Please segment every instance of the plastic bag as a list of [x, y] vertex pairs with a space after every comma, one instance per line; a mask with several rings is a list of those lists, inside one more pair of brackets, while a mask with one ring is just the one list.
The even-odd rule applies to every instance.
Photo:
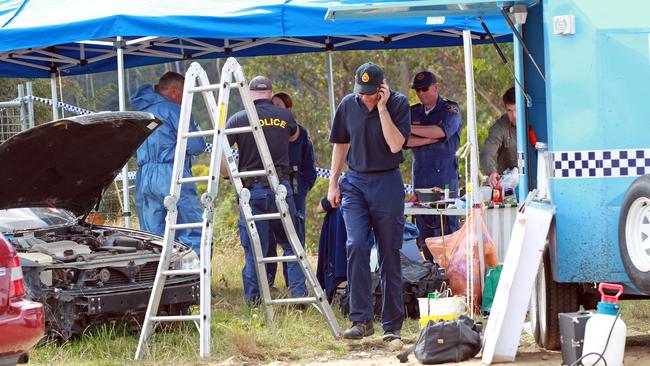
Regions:
[[[475, 220], [477, 216], [481, 218], [481, 227], [484, 249], [484, 262], [486, 271], [489, 265], [493, 267], [498, 265], [498, 260], [496, 248], [491, 238], [486, 225], [482, 218], [482, 214], [480, 209], [473, 209], [463, 226], [457, 231], [443, 237], [435, 237], [427, 238], [425, 242], [428, 248], [438, 265], [444, 268], [449, 279], [449, 286], [452, 290], [453, 294], [468, 296], [466, 292], [467, 276], [468, 269], [467, 268], [466, 253], [467, 245], [466, 241], [467, 229], [468, 224], [471, 230], [475, 230]], [[480, 277], [480, 268], [478, 252], [478, 243], [476, 236], [474, 240], [473, 277], [474, 284], [473, 295], [474, 310], [478, 310], [481, 304], [482, 292]]]
[[519, 175], [518, 168], [515, 167], [510, 169], [506, 169], [501, 176], [500, 180], [503, 190], [507, 188], [515, 189], [517, 187]]

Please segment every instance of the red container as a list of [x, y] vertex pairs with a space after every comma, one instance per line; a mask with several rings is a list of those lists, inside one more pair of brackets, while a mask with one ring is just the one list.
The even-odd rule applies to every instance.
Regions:
[[500, 181], [497, 181], [497, 185], [493, 188], [492, 197], [492, 202], [493, 204], [502, 203], [503, 201], [503, 189]]

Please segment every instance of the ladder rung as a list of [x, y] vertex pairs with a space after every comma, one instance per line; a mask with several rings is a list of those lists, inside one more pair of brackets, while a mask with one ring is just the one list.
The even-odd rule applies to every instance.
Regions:
[[185, 269], [181, 270], [166, 270], [162, 271], [162, 275], [168, 276], [183, 275], [201, 274], [201, 269]]
[[266, 302], [267, 305], [276, 305], [297, 304], [302, 304], [317, 303], [318, 301], [316, 297], [306, 297], [302, 298], [294, 298], [278, 299], [274, 299]]
[[209, 129], [211, 130], [206, 130], [196, 131], [185, 133], [182, 136], [185, 138], [198, 137], [208, 136], [211, 136], [215, 134], [215, 130], [213, 129]]
[[[218, 90], [222, 88], [222, 84], [209, 84], [211, 85], [193, 87], [188, 89], [189, 92], [194, 93], [206, 91], [211, 91]], [[239, 84], [237, 83], [231, 83], [228, 85], [232, 88], [239, 88]]]
[[211, 176], [195, 176], [197, 177], [192, 177], [180, 178], [178, 181], [180, 184], [198, 182], [208, 182], [213, 179], [212, 178]]
[[261, 263], [273, 263], [286, 262], [297, 261], [298, 257], [294, 255], [295, 256], [289, 256], [269, 257], [263, 258], [258, 261]]
[[231, 135], [235, 134], [248, 133], [252, 132], [252, 127], [250, 126], [244, 126], [246, 127], [241, 127], [225, 129], [224, 128], [223, 133], [226, 135]]
[[162, 322], [185, 321], [200, 321], [202, 316], [198, 315], [179, 315], [177, 316], [159, 316], [151, 317], [150, 319], [151, 321]]
[[233, 174], [233, 178], [240, 178], [253, 177], [266, 176], [268, 175], [266, 171], [267, 170], [256, 170], [252, 171], [248, 171], [240, 172]]
[[194, 228], [199, 228], [203, 227], [203, 222], [200, 222], [196, 223], [188, 223], [171, 225], [171, 228], [175, 230], [189, 229]]
[[270, 214], [264, 214], [254, 215], [250, 217], [250, 220], [253, 221], [258, 221], [269, 220], [280, 219], [281, 217], [280, 213], [272, 213]]

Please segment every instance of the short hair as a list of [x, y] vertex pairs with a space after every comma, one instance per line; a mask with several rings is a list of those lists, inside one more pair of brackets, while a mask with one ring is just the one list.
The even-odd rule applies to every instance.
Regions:
[[178, 73], [170, 71], [162, 75], [159, 80], [158, 84], [156, 84], [154, 88], [156, 92], [159, 92], [167, 89], [171, 86], [178, 83], [184, 84], [184, 76]]
[[504, 105], [514, 105], [515, 103], [515, 88], [511, 87], [503, 94], [502, 98]]
[[293, 105], [292, 100], [292, 99], [289, 94], [288, 94], [284, 92], [279, 92], [275, 94], [274, 93], [273, 98], [276, 98], [281, 99], [287, 109], [291, 109]]

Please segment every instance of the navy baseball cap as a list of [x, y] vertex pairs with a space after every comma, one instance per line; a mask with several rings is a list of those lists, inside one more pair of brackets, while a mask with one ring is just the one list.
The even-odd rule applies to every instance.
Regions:
[[413, 80], [413, 83], [411, 87], [412, 89], [419, 88], [427, 87], [438, 82], [434, 74], [428, 71], [423, 71], [416, 74]]
[[249, 85], [249, 89], [253, 91], [263, 91], [272, 90], [272, 83], [270, 79], [264, 76], [256, 76], [250, 81]]
[[369, 62], [362, 65], [356, 70], [355, 77], [354, 93], [373, 94], [379, 91], [380, 86], [384, 79], [384, 72], [380, 67], [372, 63]]

